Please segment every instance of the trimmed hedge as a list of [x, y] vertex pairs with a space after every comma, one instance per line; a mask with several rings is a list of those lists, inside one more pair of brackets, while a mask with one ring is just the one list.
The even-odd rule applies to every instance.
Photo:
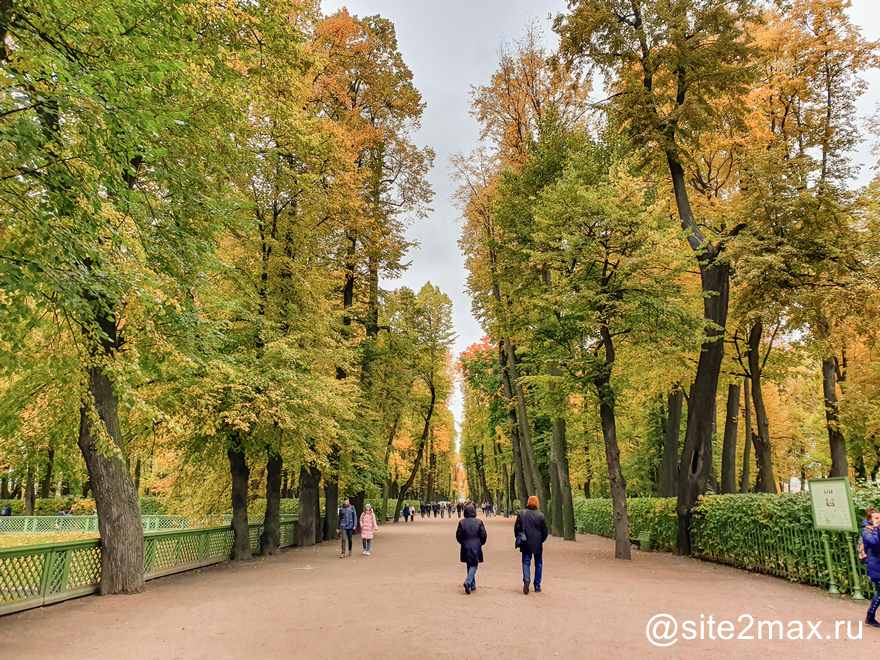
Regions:
[[[61, 497], [59, 498], [39, 498], [35, 499], [34, 515], [59, 515], [62, 511], [77, 515], [94, 515], [96, 511], [94, 500], [87, 498]], [[162, 501], [154, 497], [141, 497], [140, 502], [141, 514], [146, 515], [161, 515], [166, 513], [166, 508]], [[12, 510], [12, 515], [24, 515], [24, 503], [21, 498], [0, 500], [0, 510], [8, 504]]]
[[[644, 531], [650, 532], [654, 547], [672, 552], [675, 548], [677, 532], [676, 500], [672, 498], [630, 498], [626, 501], [630, 524], [630, 538], [634, 538]], [[576, 527], [578, 532], [613, 537], [612, 503], [610, 499], [576, 497], [574, 503]]]
[[[809, 584], [827, 585], [828, 579], [821, 534], [813, 529], [809, 493], [785, 493], [781, 494], [708, 495], [701, 498], [695, 509], [691, 525], [693, 556]], [[644, 531], [650, 532], [655, 548], [675, 551], [677, 533], [676, 498], [630, 498], [627, 502], [630, 525], [630, 537], [634, 538]], [[575, 503], [576, 526], [579, 532], [613, 537], [611, 500], [576, 498]], [[854, 586], [849, 560], [849, 550], [857, 543], [857, 534], [843, 533], [829, 533], [834, 576], [842, 590], [852, 591]], [[854, 497], [857, 516], [862, 520], [866, 506], [880, 506], [880, 486], [860, 486], [855, 490]], [[862, 562], [857, 562], [858, 577], [862, 590], [870, 592], [870, 586]]]

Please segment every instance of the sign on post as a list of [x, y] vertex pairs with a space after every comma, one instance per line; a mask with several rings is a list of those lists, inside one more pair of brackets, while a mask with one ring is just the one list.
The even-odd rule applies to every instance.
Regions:
[[857, 532], [858, 528], [849, 481], [845, 476], [825, 479], [809, 479], [809, 485], [814, 525], [817, 530], [845, 532]]

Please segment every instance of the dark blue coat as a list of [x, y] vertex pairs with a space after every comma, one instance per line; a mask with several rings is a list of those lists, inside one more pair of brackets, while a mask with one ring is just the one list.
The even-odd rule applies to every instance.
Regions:
[[482, 521], [476, 518], [475, 510], [471, 507], [466, 507], [463, 519], [459, 521], [455, 537], [461, 546], [460, 553], [460, 561], [469, 565], [474, 565], [484, 561], [482, 550], [482, 545], [486, 544], [487, 536], [485, 527]]
[[880, 529], [876, 528], [872, 528], [867, 525], [867, 521], [863, 521], [862, 526], [862, 538], [867, 556], [866, 563], [867, 572], [869, 577], [872, 581], [880, 581]]

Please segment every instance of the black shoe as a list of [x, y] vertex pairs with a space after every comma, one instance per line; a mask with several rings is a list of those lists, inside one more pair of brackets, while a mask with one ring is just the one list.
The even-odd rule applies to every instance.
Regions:
[[880, 622], [877, 621], [876, 618], [871, 617], [867, 617], [865, 621], [865, 624], [872, 627], [880, 628]]
[[535, 585], [534, 590], [537, 593], [541, 592], [541, 587], [537, 585]]
[[469, 584], [466, 581], [463, 585], [465, 592], [468, 596], [471, 592], [471, 589]]
[[529, 584], [528, 582], [524, 582], [523, 585], [523, 593], [524, 595], [528, 595], [529, 593]]

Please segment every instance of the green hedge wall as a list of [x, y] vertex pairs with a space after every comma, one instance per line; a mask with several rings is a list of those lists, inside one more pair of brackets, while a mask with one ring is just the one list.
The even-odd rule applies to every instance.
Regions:
[[[76, 515], [95, 515], [95, 504], [93, 499], [69, 497], [61, 497], [59, 498], [39, 498], [35, 499], [34, 515], [57, 515], [63, 511], [69, 512]], [[141, 513], [145, 515], [161, 515], [167, 513], [164, 503], [156, 497], [141, 497], [140, 501]], [[0, 509], [4, 508], [7, 504], [11, 506], [12, 515], [24, 515], [24, 503], [22, 499], [0, 500]]]
[[[810, 501], [808, 493], [787, 493], [778, 495], [757, 494], [737, 495], [708, 495], [701, 498], [694, 512], [691, 531], [694, 556], [808, 584], [827, 585], [828, 577], [821, 534], [813, 529]], [[677, 522], [674, 498], [632, 498], [627, 501], [630, 524], [630, 537], [634, 538], [644, 531], [650, 532], [656, 548], [671, 551], [676, 548]], [[613, 537], [611, 500], [576, 498], [575, 513], [578, 532]], [[843, 591], [853, 591], [855, 586], [850, 566], [849, 549], [857, 544], [857, 534], [828, 533], [834, 577]], [[880, 506], [880, 486], [860, 486], [855, 489], [854, 497], [857, 516], [862, 520], [866, 506]], [[857, 579], [862, 590], [870, 593], [871, 587], [861, 562], [857, 562]]]

